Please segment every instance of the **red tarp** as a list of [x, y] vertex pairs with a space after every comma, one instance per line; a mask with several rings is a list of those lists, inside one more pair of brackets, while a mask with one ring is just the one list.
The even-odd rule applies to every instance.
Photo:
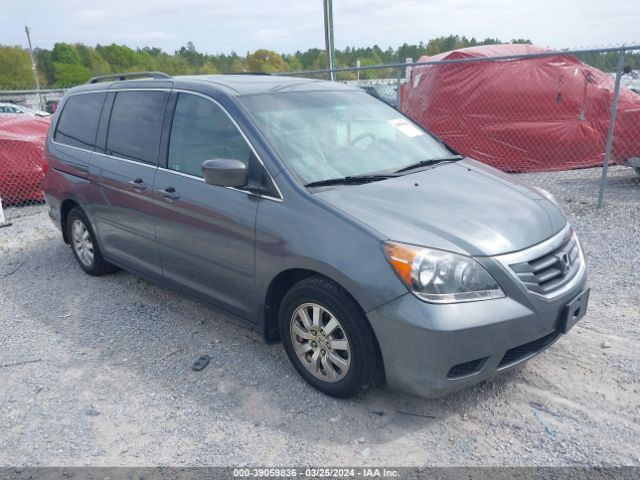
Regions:
[[47, 133], [50, 123], [50, 119], [23, 115], [0, 115], [0, 197], [4, 205], [21, 203], [29, 201], [44, 201], [42, 190], [42, 180], [45, 168], [43, 150]]
[[[547, 57], [431, 65], [413, 68], [407, 83], [402, 90], [400, 110], [465, 155], [506, 171], [521, 172], [550, 171], [602, 165], [615, 80], [609, 75], [587, 65], [570, 55], [554, 55]], [[640, 156], [640, 97], [626, 88], [621, 88], [611, 158], [612, 163], [621, 163], [628, 158]], [[430, 61], [517, 55], [550, 51], [536, 46], [515, 44], [472, 47], [428, 57], [421, 57], [419, 61]]]

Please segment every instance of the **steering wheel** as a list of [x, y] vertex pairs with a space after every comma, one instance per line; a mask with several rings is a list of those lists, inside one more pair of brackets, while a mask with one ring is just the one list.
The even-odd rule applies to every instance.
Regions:
[[372, 133], [368, 132], [364, 132], [364, 133], [358, 135], [351, 140], [348, 147], [352, 148], [356, 145], [355, 144], [369, 137], [370, 138], [375, 142], [376, 138]]

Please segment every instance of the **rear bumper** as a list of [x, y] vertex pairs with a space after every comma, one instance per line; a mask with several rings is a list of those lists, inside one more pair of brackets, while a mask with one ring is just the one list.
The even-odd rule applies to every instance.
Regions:
[[62, 230], [60, 215], [60, 202], [54, 197], [45, 193], [44, 195], [44, 199], [47, 206], [47, 212], [51, 220], [56, 227], [60, 230]]
[[562, 314], [566, 305], [586, 287], [586, 275], [584, 270], [571, 289], [551, 300], [528, 292], [521, 286], [513, 286], [514, 294], [501, 299], [457, 304], [441, 305], [425, 303], [409, 293], [367, 314], [381, 348], [387, 383], [393, 389], [426, 397], [433, 398], [481, 381], [520, 365], [550, 346], [562, 335], [559, 330]]

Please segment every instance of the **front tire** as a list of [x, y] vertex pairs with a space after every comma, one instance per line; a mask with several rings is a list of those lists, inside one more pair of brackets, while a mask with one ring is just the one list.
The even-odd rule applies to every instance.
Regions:
[[336, 397], [350, 397], [367, 390], [374, 384], [379, 370], [379, 355], [373, 333], [364, 314], [356, 303], [345, 291], [332, 281], [319, 277], [310, 277], [295, 284], [284, 297], [279, 312], [279, 324], [280, 334], [286, 353], [299, 374], [310, 384], [325, 394]]
[[74, 256], [82, 269], [90, 275], [99, 276], [107, 274], [118, 269], [106, 261], [103, 257], [95, 235], [92, 229], [89, 221], [84, 212], [78, 207], [74, 207], [69, 213], [67, 217], [67, 238], [69, 239]]

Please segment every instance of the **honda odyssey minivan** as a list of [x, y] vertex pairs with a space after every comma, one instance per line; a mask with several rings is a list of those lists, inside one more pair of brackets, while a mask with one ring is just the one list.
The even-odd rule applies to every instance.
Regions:
[[237, 75], [172, 77], [156, 72], [93, 79], [65, 94], [48, 134], [44, 188], [50, 215], [84, 271], [99, 276], [121, 268], [228, 312], [262, 333], [268, 342], [281, 341], [294, 367], [307, 382], [326, 394], [341, 397], [353, 395], [382, 380], [395, 389], [432, 398], [509, 370], [549, 347], [585, 314], [588, 298], [585, 262], [577, 236], [550, 194], [459, 154], [393, 108], [358, 89], [333, 82], [273, 76]]

